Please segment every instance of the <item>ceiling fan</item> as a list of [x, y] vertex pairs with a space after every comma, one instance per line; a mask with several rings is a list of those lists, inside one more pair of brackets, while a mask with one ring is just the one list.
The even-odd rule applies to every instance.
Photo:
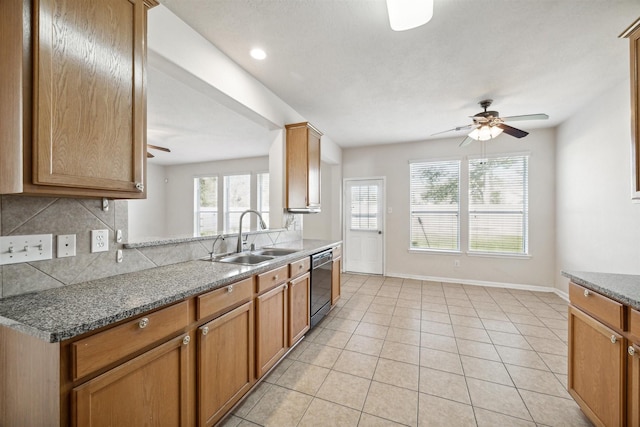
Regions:
[[484, 141], [495, 138], [503, 132], [511, 136], [518, 138], [522, 138], [528, 135], [528, 132], [507, 125], [503, 122], [523, 120], [540, 120], [549, 119], [548, 115], [543, 113], [535, 114], [501, 117], [497, 111], [487, 111], [487, 108], [492, 104], [493, 100], [487, 99], [478, 103], [485, 110], [472, 116], [473, 123], [433, 134], [432, 136], [448, 132], [473, 129], [460, 144], [460, 147], [466, 146], [474, 140]]
[[[150, 144], [147, 144], [147, 148], [149, 149], [153, 149], [169, 153], [171, 152], [170, 149], [163, 147]], [[147, 158], [154, 158], [155, 156], [151, 153], [147, 151]]]

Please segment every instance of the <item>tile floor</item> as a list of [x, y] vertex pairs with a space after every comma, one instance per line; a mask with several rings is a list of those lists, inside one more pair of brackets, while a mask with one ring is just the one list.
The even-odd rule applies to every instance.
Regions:
[[307, 336], [225, 421], [224, 426], [476, 426], [591, 426], [589, 422], [566, 391], [567, 373], [567, 303], [556, 294], [372, 276], [344, 274], [342, 280], [342, 298], [329, 316], [310, 332]]

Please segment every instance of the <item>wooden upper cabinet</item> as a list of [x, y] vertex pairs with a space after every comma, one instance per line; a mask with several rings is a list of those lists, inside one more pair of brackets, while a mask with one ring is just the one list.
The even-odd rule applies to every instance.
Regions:
[[[32, 4], [25, 0], [19, 19], [22, 24], [19, 38], [15, 37], [16, 28], [11, 28], [13, 37], [24, 47], [17, 62], [12, 54], [12, 64], [3, 63], [2, 77], [8, 74], [23, 92], [18, 96], [14, 94], [7, 100], [0, 100], [2, 111], [9, 110], [21, 113], [22, 129], [13, 129], [0, 146], [0, 155], [21, 146], [22, 168], [12, 160], [12, 181], [23, 180], [12, 188], [5, 184], [0, 191], [31, 194], [121, 198], [145, 198], [146, 138], [146, 18], [148, 8], [157, 5], [156, 0], [34, 0]], [[3, 179], [8, 173], [1, 171]], [[19, 18], [14, 10], [13, 17]]]
[[307, 122], [285, 125], [286, 131], [286, 208], [293, 212], [319, 212], [321, 208], [320, 192], [321, 188], [321, 132]]
[[621, 34], [621, 37], [629, 38], [630, 44], [630, 70], [631, 92], [631, 106], [632, 138], [632, 198], [640, 200], [640, 81], [640, 18]]

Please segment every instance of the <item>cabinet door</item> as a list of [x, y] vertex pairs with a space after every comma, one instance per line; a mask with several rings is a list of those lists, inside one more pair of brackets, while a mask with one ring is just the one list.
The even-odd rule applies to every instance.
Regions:
[[627, 388], [628, 394], [628, 405], [627, 409], [628, 417], [627, 425], [632, 426], [640, 426], [640, 345], [629, 343], [628, 350], [628, 378]]
[[144, 77], [145, 55], [146, 7], [143, 0], [38, 0], [34, 6], [34, 22], [33, 153], [33, 183], [41, 185], [126, 192], [140, 196], [144, 184], [145, 152], [145, 84]]
[[287, 284], [283, 284], [261, 295], [256, 298], [256, 377], [260, 378], [285, 354], [288, 348], [287, 323]]
[[331, 292], [331, 304], [332, 306], [336, 304], [340, 297], [341, 289], [341, 257], [333, 259], [332, 269]]
[[569, 392], [591, 420], [598, 425], [609, 426], [621, 426], [624, 418], [623, 408], [625, 361], [626, 348], [622, 336], [571, 305], [569, 305], [569, 359], [568, 386]]
[[310, 328], [310, 274], [307, 273], [289, 282], [288, 295], [289, 308], [288, 341], [288, 346], [293, 346]]
[[254, 328], [253, 303], [249, 302], [215, 319], [199, 328], [198, 356], [199, 426], [212, 426], [250, 389], [254, 382]]
[[311, 129], [309, 129], [308, 136], [308, 173], [307, 206], [318, 208], [321, 206], [321, 152], [320, 135], [315, 132]]
[[190, 335], [184, 335], [176, 338], [149, 351], [73, 389], [73, 410], [76, 426], [91, 427], [143, 426], [188, 426], [187, 400], [188, 390], [188, 356]]

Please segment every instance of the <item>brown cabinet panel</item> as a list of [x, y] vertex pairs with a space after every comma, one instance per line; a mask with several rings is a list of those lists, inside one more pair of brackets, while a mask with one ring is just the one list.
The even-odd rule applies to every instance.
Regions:
[[198, 355], [199, 426], [212, 426], [251, 388], [255, 381], [254, 370], [254, 319], [253, 302], [248, 302], [206, 324], [199, 328]]
[[286, 352], [288, 348], [287, 321], [287, 284], [283, 284], [261, 295], [256, 298], [256, 377], [260, 379], [271, 367], [275, 365]]
[[303, 337], [306, 332], [310, 329], [310, 274], [307, 273], [289, 282], [288, 293], [289, 312], [288, 323], [288, 347], [292, 346]]
[[336, 257], [338, 258], [334, 258], [332, 266], [331, 292], [331, 305], [334, 306], [339, 299], [341, 294], [341, 257]]
[[626, 352], [625, 341], [621, 335], [570, 304], [569, 309], [569, 354], [568, 391], [593, 422], [603, 426], [623, 426], [624, 416], [625, 356]]
[[629, 38], [630, 44], [630, 70], [631, 92], [631, 113], [632, 129], [631, 133], [632, 151], [632, 199], [640, 199], [640, 80], [640, 18], [627, 29], [623, 32], [622, 36]]
[[310, 210], [319, 211], [321, 206], [321, 133], [308, 122], [299, 123], [286, 125], [286, 208], [293, 211], [298, 210]]
[[627, 361], [628, 365], [627, 388], [628, 397], [627, 404], [627, 425], [635, 427], [640, 426], [640, 345], [633, 343], [629, 343]]
[[197, 318], [202, 319], [222, 312], [240, 303], [247, 301], [253, 297], [253, 277], [244, 280], [207, 293], [197, 297]]
[[75, 425], [84, 427], [117, 426], [188, 426], [187, 402], [188, 390], [188, 353], [190, 345], [185, 336], [180, 336], [141, 355], [136, 358], [105, 373], [74, 389], [72, 393], [72, 402]]
[[256, 287], [256, 292], [260, 294], [267, 290], [272, 288], [287, 281], [289, 277], [289, 267], [285, 265], [285, 266], [280, 267], [261, 274], [257, 276]]
[[289, 277], [294, 278], [309, 271], [310, 267], [310, 257], [306, 257], [298, 261], [289, 264]]
[[623, 329], [623, 318], [624, 312], [623, 305], [605, 296], [576, 284], [572, 282], [569, 285], [569, 295], [571, 303], [575, 306], [604, 322], [616, 329], [622, 331]]

